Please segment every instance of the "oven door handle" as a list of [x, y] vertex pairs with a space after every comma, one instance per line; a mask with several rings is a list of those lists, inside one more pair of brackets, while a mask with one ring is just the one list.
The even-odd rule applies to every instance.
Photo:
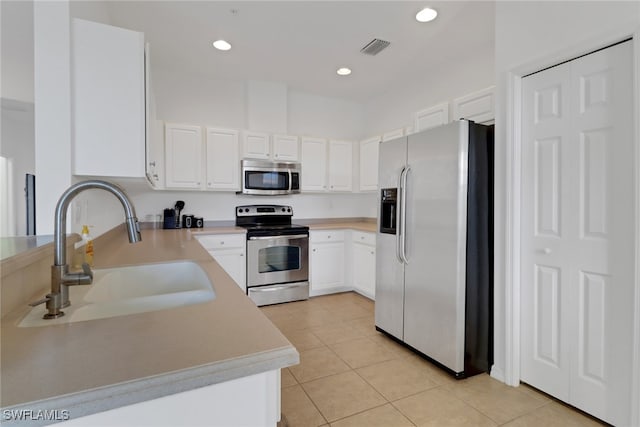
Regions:
[[277, 291], [299, 287], [303, 287], [308, 286], [308, 282], [301, 282], [299, 283], [292, 283], [280, 285], [273, 286], [265, 286], [247, 287], [252, 292], [268, 292]]
[[247, 239], [251, 240], [269, 240], [282, 239], [284, 238], [289, 239], [308, 238], [308, 234], [299, 234], [295, 235], [288, 235], [266, 236], [252, 236]]

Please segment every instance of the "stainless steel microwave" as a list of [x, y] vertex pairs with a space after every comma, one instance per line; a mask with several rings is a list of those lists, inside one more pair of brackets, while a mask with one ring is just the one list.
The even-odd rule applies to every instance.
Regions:
[[254, 195], [282, 195], [300, 193], [300, 187], [301, 167], [300, 163], [294, 162], [276, 162], [264, 160], [243, 159], [241, 162], [242, 178], [242, 193]]

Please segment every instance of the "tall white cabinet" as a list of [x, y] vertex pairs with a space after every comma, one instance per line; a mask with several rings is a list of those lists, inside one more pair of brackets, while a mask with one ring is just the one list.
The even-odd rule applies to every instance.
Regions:
[[214, 128], [206, 128], [206, 188], [214, 190], [240, 190], [240, 148], [238, 132], [234, 130]]
[[75, 18], [72, 24], [72, 96], [74, 136], [73, 147], [73, 173], [77, 175], [90, 175], [120, 177], [145, 177], [145, 50], [143, 33]]
[[381, 140], [380, 137], [372, 137], [359, 142], [359, 159], [360, 163], [359, 174], [359, 191], [376, 191], [378, 187], [378, 157], [379, 145]]
[[165, 124], [165, 130], [166, 188], [191, 189], [199, 189], [202, 185], [202, 135], [201, 128], [197, 126], [174, 124]]
[[303, 137], [301, 142], [302, 156], [302, 166], [301, 191], [326, 191], [327, 187], [327, 140], [321, 138]]
[[353, 179], [352, 175], [353, 167], [353, 144], [351, 141], [331, 140], [329, 143], [329, 187], [330, 191], [335, 191], [348, 192], [352, 191], [352, 185]]

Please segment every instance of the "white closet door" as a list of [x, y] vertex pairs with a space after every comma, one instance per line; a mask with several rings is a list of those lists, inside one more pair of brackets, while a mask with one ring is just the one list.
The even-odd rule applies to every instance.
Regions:
[[564, 212], [567, 204], [575, 204], [576, 200], [570, 200], [573, 194], [565, 189], [569, 185], [566, 176], [573, 175], [577, 161], [569, 162], [565, 165], [561, 160], [572, 157], [569, 140], [571, 121], [569, 110], [569, 89], [570, 75], [568, 66], [559, 66], [526, 78], [523, 81], [522, 210], [522, 276], [521, 299], [522, 327], [522, 359], [521, 374], [522, 380], [564, 401], [569, 400], [569, 385], [570, 357], [568, 337], [569, 313], [561, 307], [562, 302], [570, 299], [571, 266], [568, 262], [573, 258], [567, 245], [570, 223]]
[[523, 79], [522, 283], [522, 380], [612, 424], [625, 425], [629, 423], [631, 386], [633, 305], [634, 165], [631, 43], [627, 42], [586, 56]]

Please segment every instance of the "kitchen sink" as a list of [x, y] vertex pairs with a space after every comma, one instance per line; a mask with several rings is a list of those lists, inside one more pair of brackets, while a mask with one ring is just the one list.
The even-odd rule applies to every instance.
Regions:
[[202, 303], [213, 300], [216, 296], [212, 285], [206, 274], [198, 264], [190, 261], [174, 262], [121, 267], [106, 269], [94, 269], [93, 284], [86, 286], [73, 286], [69, 288], [72, 305], [64, 309], [65, 315], [56, 319], [41, 319], [44, 312], [42, 306], [34, 307], [20, 323], [20, 327], [44, 326], [99, 319], [159, 310]]

